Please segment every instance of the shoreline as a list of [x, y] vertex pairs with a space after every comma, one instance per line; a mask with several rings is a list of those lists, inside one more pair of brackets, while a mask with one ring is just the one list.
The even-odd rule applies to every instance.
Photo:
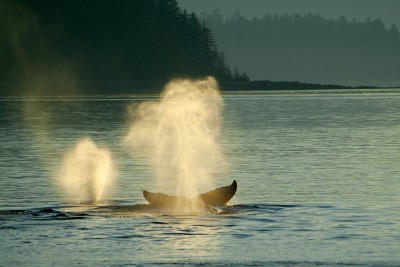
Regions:
[[[228, 97], [242, 96], [246, 97], [259, 96], [286, 96], [290, 95], [294, 96], [309, 95], [348, 95], [355, 94], [353, 95], [370, 94], [400, 94], [400, 88], [384, 88], [380, 89], [331, 89], [297, 90], [246, 90], [242, 91], [234, 90], [221, 90], [221, 96]], [[46, 95], [4, 95], [0, 96], [0, 101], [12, 100], [16, 101], [23, 100], [33, 101], [38, 100], [78, 100], [93, 99], [116, 100], [123, 98], [143, 98], [143, 100], [153, 99], [161, 97], [159, 93], [135, 92], [130, 93], [116, 93], [94, 94], [75, 94], [53, 95], [48, 94]]]
[[[0, 98], [17, 98], [62, 97], [76, 97], [124, 95], [153, 96], [158, 96], [168, 81], [140, 81], [132, 80], [130, 81], [97, 81], [83, 82], [75, 84], [47, 84], [42, 90], [34, 90], [37, 89], [33, 83], [32, 88], [26, 87], [22, 87], [16, 83], [0, 83]], [[400, 87], [351, 86], [334, 85], [294, 82], [275, 82], [267, 81], [258, 81], [240, 82], [236, 81], [226, 82], [219, 82], [221, 94], [226, 95], [281, 95], [288, 94], [292, 95], [313, 94], [328, 94], [391, 93], [400, 93]]]

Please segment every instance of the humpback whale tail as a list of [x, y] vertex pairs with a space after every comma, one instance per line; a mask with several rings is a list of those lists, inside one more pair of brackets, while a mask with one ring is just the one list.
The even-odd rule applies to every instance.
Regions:
[[218, 188], [198, 196], [197, 199], [200, 199], [205, 205], [214, 206], [221, 206], [226, 204], [235, 194], [237, 190], [237, 184], [236, 180], [234, 180], [231, 185]]
[[226, 204], [235, 194], [237, 190], [237, 183], [235, 179], [231, 185], [226, 186], [218, 188], [208, 192], [201, 194], [193, 199], [177, 196], [171, 196], [166, 194], [160, 193], [154, 193], [146, 191], [143, 191], [144, 198], [152, 205], [158, 208], [168, 208], [175, 207], [179, 203], [180, 205], [187, 206], [195, 204], [196, 205], [202, 204], [206, 206], [222, 206]]

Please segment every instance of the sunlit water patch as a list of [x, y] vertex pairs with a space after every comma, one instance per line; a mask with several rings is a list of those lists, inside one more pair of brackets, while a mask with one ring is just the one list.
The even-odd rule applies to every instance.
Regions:
[[[216, 174], [211, 188], [200, 188], [201, 193], [238, 180], [238, 191], [228, 206], [212, 208], [203, 214], [175, 214], [169, 211], [149, 209], [142, 195], [142, 190], [156, 190], [156, 180], [146, 161], [138, 157], [133, 159], [122, 144], [122, 139], [129, 131], [127, 109], [131, 104], [146, 101], [150, 97], [98, 97], [83, 99], [40, 99], [36, 100], [2, 99], [0, 107], [0, 144], [0, 238], [1, 264], [6, 265], [28, 266], [56, 265], [161, 265], [168, 266], [184, 264], [203, 266], [207, 265], [328, 266], [398, 266], [400, 246], [400, 209], [398, 205], [400, 198], [400, 137], [400, 94], [275, 95], [247, 95], [225, 96], [220, 136], [218, 140], [230, 168]], [[81, 137], [89, 137], [101, 148], [107, 147], [112, 153], [118, 176], [107, 197], [98, 203], [73, 202], [54, 182], [54, 171], [59, 167], [66, 152], [75, 146]], [[27, 112], [27, 101], [31, 112]]]

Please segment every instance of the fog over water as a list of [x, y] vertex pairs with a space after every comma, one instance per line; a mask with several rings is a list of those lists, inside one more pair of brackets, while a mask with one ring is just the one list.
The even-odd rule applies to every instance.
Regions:
[[206, 13], [212, 13], [217, 7], [225, 17], [231, 16], [235, 11], [239, 10], [246, 18], [261, 17], [267, 14], [295, 14], [293, 13], [306, 14], [310, 13], [319, 14], [330, 19], [336, 19], [341, 16], [346, 16], [351, 20], [354, 18], [358, 20], [363, 21], [368, 18], [375, 19], [380, 18], [388, 26], [395, 24], [400, 27], [400, 19], [398, 15], [400, 8], [400, 3], [396, 0], [383, 0], [379, 1], [373, 0], [338, 0], [334, 1], [328, 0], [250, 0], [246, 1], [238, 0], [205, 0], [201, 1], [191, 0], [178, 0], [180, 6], [190, 12], [196, 12], [197, 14]]
[[241, 72], [246, 72], [251, 80], [298, 81], [311, 83], [334, 84], [353, 86], [364, 85], [397, 87], [400, 83], [400, 39], [398, 18], [397, 14], [400, 9], [400, 2], [396, 1], [258, 1], [200, 1], [180, 0], [183, 8], [196, 12], [212, 31], [215, 37], [218, 48], [223, 52], [229, 65]]

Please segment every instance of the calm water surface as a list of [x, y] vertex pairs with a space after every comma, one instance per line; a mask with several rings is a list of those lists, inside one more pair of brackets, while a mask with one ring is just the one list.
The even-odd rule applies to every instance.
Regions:
[[[225, 96], [222, 133], [219, 140], [229, 164], [213, 181], [215, 187], [230, 184], [234, 178], [238, 181], [238, 191], [230, 205], [217, 214], [169, 216], [155, 213], [115, 213], [111, 208], [145, 203], [140, 191], [154, 188], [154, 176], [151, 169], [138, 157], [132, 158], [121, 141], [129, 128], [127, 110], [130, 104], [145, 101], [146, 97], [109, 97], [41, 99], [0, 99], [0, 266], [85, 265], [215, 265], [324, 266], [360, 265], [375, 266], [400, 266], [400, 93], [374, 94], [284, 95], [239, 95]], [[109, 147], [118, 166], [118, 179], [105, 202], [101, 204], [102, 212], [94, 206], [69, 202], [54, 182], [54, 171], [60, 164], [63, 154], [82, 137], [91, 137], [100, 147]]]

